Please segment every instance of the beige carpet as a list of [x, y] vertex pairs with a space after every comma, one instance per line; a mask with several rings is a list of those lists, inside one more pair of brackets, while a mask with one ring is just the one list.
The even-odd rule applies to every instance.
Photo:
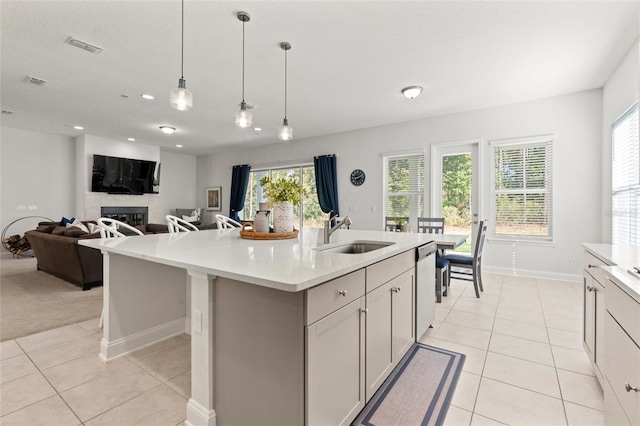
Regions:
[[36, 270], [36, 259], [29, 257], [14, 258], [6, 250], [0, 257], [0, 341], [9, 340], [99, 317], [102, 309], [103, 291], [102, 287], [97, 287], [87, 291], [82, 291], [79, 287], [44, 272]]

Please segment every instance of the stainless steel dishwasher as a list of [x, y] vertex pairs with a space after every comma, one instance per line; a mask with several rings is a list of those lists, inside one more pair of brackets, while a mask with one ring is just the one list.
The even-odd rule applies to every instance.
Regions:
[[419, 340], [429, 327], [435, 320], [435, 305], [436, 301], [435, 284], [436, 270], [435, 261], [437, 246], [434, 241], [416, 248], [416, 340]]

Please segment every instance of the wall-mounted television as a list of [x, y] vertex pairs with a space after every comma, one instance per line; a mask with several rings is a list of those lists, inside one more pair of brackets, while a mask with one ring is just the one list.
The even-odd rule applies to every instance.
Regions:
[[94, 154], [93, 161], [91, 192], [103, 192], [125, 194], [159, 193], [153, 190], [155, 185], [157, 189], [158, 182], [155, 178], [156, 166], [156, 162], [152, 161], [131, 159], [106, 156]]

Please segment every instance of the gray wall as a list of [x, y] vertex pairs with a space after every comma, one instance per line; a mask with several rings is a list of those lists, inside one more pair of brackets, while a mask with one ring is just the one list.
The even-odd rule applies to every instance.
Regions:
[[[425, 151], [425, 166], [430, 169], [430, 144], [481, 138], [483, 146], [482, 169], [484, 187], [481, 194], [484, 199], [481, 217], [491, 218], [491, 192], [489, 187], [491, 167], [489, 140], [555, 134], [554, 153], [554, 242], [543, 246], [518, 242], [506, 244], [489, 241], [486, 246], [485, 262], [486, 268], [501, 272], [557, 277], [576, 280], [580, 276], [581, 243], [600, 239], [600, 198], [597, 190], [601, 185], [600, 167], [601, 159], [602, 111], [602, 91], [598, 89], [562, 96], [379, 127], [359, 130], [309, 139], [277, 143], [266, 147], [235, 151], [229, 153], [198, 157], [198, 194], [208, 186], [223, 186], [223, 211], [228, 211], [228, 195], [231, 177], [231, 168], [234, 164], [269, 165], [283, 165], [303, 161], [310, 162], [315, 154], [338, 154], [338, 186], [341, 215], [350, 215], [356, 229], [382, 229], [383, 217], [383, 170], [381, 153], [420, 149]], [[357, 188], [349, 183], [349, 175], [354, 168], [363, 169], [367, 175], [366, 183]], [[425, 200], [430, 200], [430, 191], [427, 171], [426, 194]], [[427, 204], [425, 211], [431, 211]]]
[[[30, 215], [42, 215], [55, 220], [76, 215], [76, 211], [84, 211], [79, 207], [83, 202], [87, 178], [91, 165], [85, 158], [88, 154], [83, 150], [77, 150], [77, 139], [60, 136], [2, 127], [0, 143], [0, 180], [1, 190], [0, 225], [2, 229], [13, 220]], [[177, 207], [185, 207], [196, 206], [196, 156], [157, 152], [153, 160], [160, 160], [162, 167], [160, 191], [160, 204], [163, 216], [172, 212]], [[125, 150], [120, 149], [122, 142], [90, 136], [81, 138], [101, 143], [103, 151], [108, 149], [108, 155], [138, 158], [130, 151], [138, 148], [134, 144]], [[10, 234], [18, 234], [35, 227], [39, 219], [22, 221], [10, 227]], [[37, 210], [28, 210], [29, 206], [37, 206]], [[204, 198], [198, 205], [204, 208]], [[26, 210], [18, 210], [18, 206], [25, 206]], [[80, 217], [78, 219], [97, 219]], [[86, 145], [81, 141], [80, 145]]]
[[[2, 127], [0, 131], [1, 195], [1, 209], [0, 225], [3, 229], [13, 220], [27, 216], [36, 215], [48, 217], [54, 220], [60, 220], [62, 216], [71, 217], [75, 213], [75, 139], [66, 137]], [[10, 227], [8, 233], [13, 234], [22, 233], [26, 230], [33, 229], [40, 219], [30, 219], [21, 221]], [[35, 206], [38, 210], [28, 210], [29, 206]]]

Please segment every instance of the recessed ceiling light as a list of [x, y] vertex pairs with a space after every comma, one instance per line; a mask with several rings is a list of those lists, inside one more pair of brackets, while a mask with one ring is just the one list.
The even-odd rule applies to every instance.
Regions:
[[73, 127], [74, 129], [78, 130], [82, 130], [85, 129], [81, 126], [77, 125]]
[[166, 134], [172, 134], [176, 130], [174, 127], [168, 126], [160, 126], [161, 131]]
[[255, 131], [257, 132], [262, 131], [262, 128], [258, 127], [255, 127], [254, 130]]
[[177, 144], [176, 146], [177, 148], [181, 148], [184, 146], [180, 144]]
[[141, 94], [141, 97], [144, 99], [149, 100], [153, 100], [156, 98], [152, 95], [148, 94]]
[[129, 137], [131, 138], [126, 139], [129, 141], [135, 141], [135, 138]]
[[402, 89], [402, 92], [407, 98], [412, 99], [416, 98], [422, 92], [423, 88], [419, 86], [410, 86]]

